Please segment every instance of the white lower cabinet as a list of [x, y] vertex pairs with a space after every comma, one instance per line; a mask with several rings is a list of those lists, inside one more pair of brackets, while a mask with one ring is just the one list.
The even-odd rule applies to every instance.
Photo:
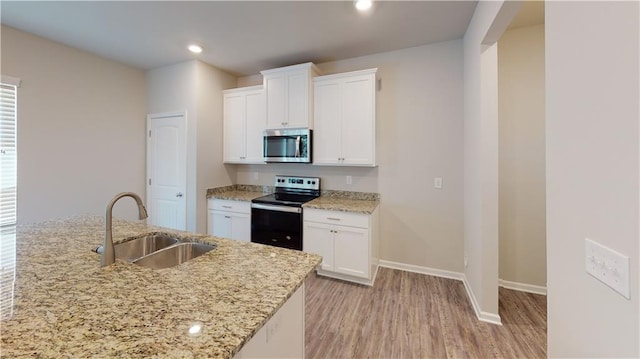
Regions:
[[214, 199], [208, 199], [208, 210], [207, 233], [214, 236], [242, 241], [250, 242], [251, 236], [251, 208], [249, 202]]
[[305, 319], [304, 314], [305, 310], [304, 287], [304, 283], [283, 305], [252, 338], [248, 341], [234, 358], [238, 359], [255, 358], [304, 358], [305, 350]]
[[335, 226], [326, 224], [308, 221], [304, 221], [303, 228], [303, 250], [306, 252], [316, 254], [324, 257], [319, 268], [325, 271], [334, 271], [334, 254], [334, 244], [335, 240], [333, 232]]
[[324, 258], [318, 269], [318, 274], [368, 285], [372, 285], [378, 268], [378, 252], [377, 247], [378, 229], [378, 213], [377, 209], [371, 214], [362, 214], [312, 209], [305, 209], [303, 213], [304, 217], [303, 234], [303, 251], [320, 255]]

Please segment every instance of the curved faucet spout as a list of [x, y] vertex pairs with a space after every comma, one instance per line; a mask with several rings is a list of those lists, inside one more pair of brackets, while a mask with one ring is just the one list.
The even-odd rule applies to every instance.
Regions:
[[136, 194], [132, 192], [124, 192], [116, 195], [109, 203], [106, 208], [105, 225], [105, 235], [103, 245], [103, 251], [101, 257], [101, 267], [102, 267], [115, 263], [115, 251], [112, 238], [112, 211], [113, 207], [118, 200], [124, 197], [131, 197], [137, 202], [139, 213], [139, 217], [141, 220], [147, 218], [148, 214], [141, 198]]

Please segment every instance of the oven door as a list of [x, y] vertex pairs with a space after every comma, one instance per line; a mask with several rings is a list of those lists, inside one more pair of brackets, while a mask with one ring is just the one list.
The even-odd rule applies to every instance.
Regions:
[[257, 243], [298, 250], [302, 250], [302, 208], [298, 207], [293, 207], [252, 203], [251, 218], [251, 241]]

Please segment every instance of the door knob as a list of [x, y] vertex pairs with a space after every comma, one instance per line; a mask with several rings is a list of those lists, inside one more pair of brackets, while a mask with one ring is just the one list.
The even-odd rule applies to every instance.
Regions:
[[183, 193], [182, 192], [178, 192], [176, 195], [176, 197], [180, 198], [183, 197]]

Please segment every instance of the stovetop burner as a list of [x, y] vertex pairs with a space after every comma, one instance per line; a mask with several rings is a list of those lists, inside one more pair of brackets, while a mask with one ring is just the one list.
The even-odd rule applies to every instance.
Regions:
[[275, 177], [275, 193], [263, 196], [252, 200], [253, 203], [258, 203], [276, 205], [280, 205], [296, 207], [300, 207], [305, 203], [319, 197], [320, 193], [320, 178], [312, 177], [295, 177], [279, 175]]
[[317, 196], [293, 195], [279, 194], [274, 193], [257, 198], [252, 201], [254, 203], [258, 203], [278, 205], [283, 205], [287, 206], [300, 207], [305, 203], [319, 197]]

